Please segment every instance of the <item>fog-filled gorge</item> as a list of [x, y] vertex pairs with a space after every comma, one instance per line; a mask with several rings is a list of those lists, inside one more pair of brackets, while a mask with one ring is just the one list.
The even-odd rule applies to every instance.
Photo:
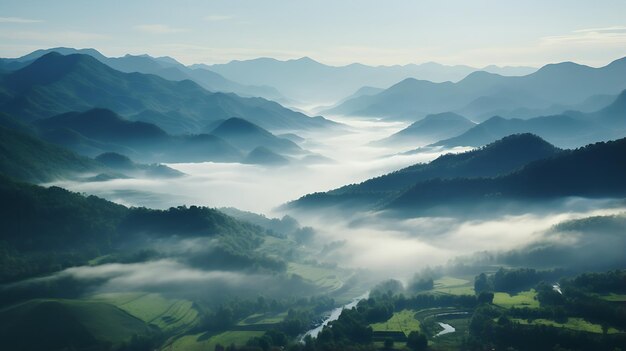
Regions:
[[438, 148], [411, 155], [400, 155], [398, 149], [369, 146], [369, 142], [381, 139], [405, 127], [402, 122], [387, 122], [336, 117], [336, 121], [347, 126], [346, 130], [341, 132], [313, 131], [298, 134], [305, 139], [300, 146], [331, 159], [317, 164], [296, 164], [279, 167], [271, 167], [233, 163], [171, 163], [167, 165], [188, 175], [179, 179], [127, 179], [90, 183], [79, 183], [59, 182], [51, 183], [73, 190], [98, 195], [126, 205], [159, 208], [190, 204], [214, 207], [234, 207], [271, 216], [274, 209], [282, 204], [312, 192], [325, 191], [347, 184], [355, 183], [417, 163], [427, 162], [444, 153], [465, 151], [471, 149], [462, 147], [449, 150]]
[[459, 213], [455, 216], [431, 216], [401, 219], [386, 216], [385, 212], [371, 211], [353, 214], [336, 211], [322, 212], [291, 211], [279, 207], [306, 194], [333, 189], [343, 185], [356, 183], [418, 163], [428, 163], [442, 154], [463, 152], [473, 149], [469, 147], [452, 148], [429, 147], [407, 154], [397, 148], [371, 145], [372, 141], [379, 140], [406, 127], [406, 123], [381, 121], [337, 116], [332, 119], [346, 126], [345, 130], [332, 133], [300, 133], [304, 139], [300, 146], [333, 160], [319, 164], [293, 164], [277, 167], [231, 163], [176, 163], [167, 165], [186, 174], [185, 177], [169, 179], [122, 179], [99, 182], [56, 182], [52, 184], [80, 192], [97, 195], [128, 206], [141, 206], [166, 209], [173, 206], [192, 205], [215, 207], [231, 207], [264, 215], [270, 218], [279, 217], [288, 214], [294, 217], [303, 225], [315, 228], [315, 237], [307, 243], [314, 250], [320, 250], [319, 260], [354, 269], [366, 269], [378, 279], [394, 278], [406, 281], [416, 272], [427, 267], [443, 266], [459, 257], [466, 257], [479, 252], [504, 252], [521, 248], [546, 240], [571, 244], [577, 240], [573, 237], [545, 237], [551, 227], [569, 220], [597, 216], [623, 214], [626, 208], [622, 201], [596, 199], [570, 198], [536, 206], [528, 205], [523, 207], [525, 212], [511, 211], [492, 212], [488, 209], [475, 215]]

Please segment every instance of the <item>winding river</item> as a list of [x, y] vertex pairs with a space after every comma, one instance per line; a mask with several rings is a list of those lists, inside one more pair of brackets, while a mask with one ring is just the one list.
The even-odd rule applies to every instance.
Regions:
[[353, 299], [350, 303], [334, 309], [329, 313], [327, 318], [318, 326], [306, 332], [300, 339], [302, 343], [304, 339], [307, 335], [309, 335], [314, 338], [318, 337], [317, 336], [327, 324], [333, 321], [338, 319], [343, 309], [350, 309], [356, 306], [362, 299], [366, 299], [369, 295], [369, 292], [366, 293]]
[[455, 331], [456, 329], [450, 325], [445, 323], [439, 322], [437, 323], [444, 329], [435, 335], [435, 337], [436, 337], [450, 333], [456, 332]]

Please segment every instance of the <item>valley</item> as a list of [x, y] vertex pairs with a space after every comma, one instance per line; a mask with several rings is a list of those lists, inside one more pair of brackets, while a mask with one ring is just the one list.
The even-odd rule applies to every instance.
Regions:
[[626, 344], [626, 37], [623, 22], [624, 5], [604, 0], [592, 5], [580, 2], [417, 2], [401, 0], [392, 3], [311, 1], [166, 2], [140, 0], [115, 4], [60, 0], [52, 6], [42, 1], [0, 2], [0, 350], [22, 351], [620, 351]]

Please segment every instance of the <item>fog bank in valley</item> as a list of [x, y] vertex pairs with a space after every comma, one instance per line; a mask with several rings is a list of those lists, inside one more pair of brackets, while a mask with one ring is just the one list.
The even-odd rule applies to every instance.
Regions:
[[[126, 205], [165, 208], [184, 204], [214, 207], [233, 207], [278, 218], [286, 214], [277, 211], [277, 206], [310, 193], [328, 190], [374, 177], [420, 162], [428, 162], [446, 152], [462, 152], [469, 148], [458, 148], [453, 150], [429, 149], [422, 152], [400, 155], [401, 150], [370, 146], [369, 142], [386, 137], [404, 127], [403, 123], [341, 119], [351, 129], [344, 133], [311, 132], [299, 135], [304, 138], [303, 147], [333, 160], [332, 162], [305, 165], [297, 164], [279, 167], [269, 167], [231, 163], [189, 163], [168, 165], [188, 175], [182, 178], [164, 179], [122, 179], [92, 183], [63, 182], [58, 185], [77, 191], [101, 196]], [[331, 262], [343, 267], [366, 269], [379, 279], [392, 278], [407, 279], [417, 271], [426, 267], [444, 265], [457, 257], [471, 255], [477, 252], [504, 252], [546, 241], [572, 245], [581, 238], [549, 235], [551, 227], [565, 221], [593, 216], [618, 214], [625, 210], [624, 204], [601, 200], [565, 199], [546, 208], [536, 208], [522, 214], [506, 214], [486, 213], [473, 219], [463, 215], [447, 217], [422, 217], [407, 219], [390, 218], [380, 213], [343, 214], [338, 212], [329, 217], [321, 213], [292, 213], [300, 223], [315, 228], [315, 238], [307, 244], [321, 262]], [[105, 280], [101, 288], [105, 290], [128, 289], [165, 289], [178, 284], [233, 286], [243, 289], [268, 277], [204, 270], [191, 267], [177, 258], [131, 265], [118, 264], [99, 267], [82, 267], [69, 269], [61, 273], [79, 279], [93, 275]], [[158, 247], [176, 257], [193, 247], [188, 241]]]

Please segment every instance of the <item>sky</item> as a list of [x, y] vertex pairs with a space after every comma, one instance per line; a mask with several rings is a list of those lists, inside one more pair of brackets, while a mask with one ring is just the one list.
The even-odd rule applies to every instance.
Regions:
[[186, 64], [199, 63], [209, 64], [263, 57], [272, 57], [283, 60], [307, 56], [326, 64], [341, 65], [357, 62], [373, 65], [420, 63], [433, 61], [445, 64], [464, 64], [481, 67], [491, 64], [538, 67], [548, 63], [570, 61], [596, 66], [602, 66], [626, 55], [626, 0], [540, 0], [511, 1], [505, 0], [389, 0], [381, 1], [359, 0], [327, 0], [311, 1], [289, 0], [218, 0], [204, 1], [174, 0], [94, 1], [64, 0], [46, 1], [16, 0], [0, 0], [0, 57], [17, 57], [37, 49], [61, 46], [80, 48], [93, 47], [108, 56], [145, 53], [155, 56], [171, 56]]

